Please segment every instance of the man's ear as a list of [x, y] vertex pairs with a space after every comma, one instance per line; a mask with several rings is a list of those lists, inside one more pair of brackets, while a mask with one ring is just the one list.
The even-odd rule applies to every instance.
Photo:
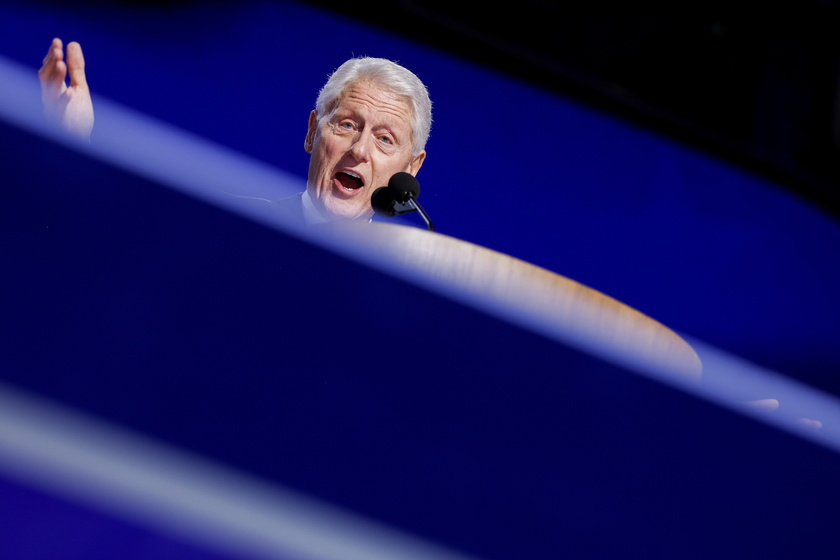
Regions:
[[426, 156], [426, 152], [424, 150], [410, 161], [407, 167], [407, 172], [414, 176], [416, 176], [422, 166]]
[[317, 131], [318, 121], [318, 116], [316, 110], [312, 110], [309, 117], [307, 133], [305, 139], [304, 148], [307, 153], [311, 154], [313, 148], [315, 135]]

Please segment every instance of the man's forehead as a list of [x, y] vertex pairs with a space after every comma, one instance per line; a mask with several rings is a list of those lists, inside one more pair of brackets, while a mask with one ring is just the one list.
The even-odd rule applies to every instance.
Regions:
[[350, 111], [360, 111], [366, 113], [380, 113], [384, 116], [389, 116], [400, 120], [410, 127], [412, 112], [411, 105], [406, 97], [395, 93], [376, 83], [368, 81], [356, 81], [347, 85], [338, 101], [335, 112]]

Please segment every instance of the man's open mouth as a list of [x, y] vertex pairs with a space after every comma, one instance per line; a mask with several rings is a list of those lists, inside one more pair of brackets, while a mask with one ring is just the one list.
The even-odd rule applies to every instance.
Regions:
[[351, 191], [359, 189], [363, 187], [364, 183], [360, 176], [350, 171], [338, 171], [335, 176], [337, 181], [341, 184], [343, 188]]

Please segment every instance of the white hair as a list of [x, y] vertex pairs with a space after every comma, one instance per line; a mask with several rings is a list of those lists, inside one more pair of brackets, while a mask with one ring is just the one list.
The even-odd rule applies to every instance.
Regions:
[[392, 93], [407, 98], [412, 114], [412, 155], [419, 155], [424, 149], [430, 133], [432, 121], [432, 104], [426, 87], [416, 75], [402, 66], [387, 59], [367, 57], [360, 57], [350, 59], [337, 68], [330, 76], [318, 95], [315, 108], [321, 120], [329, 117], [338, 104], [346, 88], [357, 80], [368, 79]]

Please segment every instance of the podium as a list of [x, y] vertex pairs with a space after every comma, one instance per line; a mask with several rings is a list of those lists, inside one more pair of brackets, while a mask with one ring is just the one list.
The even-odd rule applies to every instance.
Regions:
[[[682, 382], [700, 379], [702, 370], [700, 358], [687, 342], [672, 330], [642, 313], [604, 294], [566, 277], [499, 252], [431, 231], [382, 223], [359, 224], [338, 222], [320, 229], [327, 229], [340, 240], [363, 247], [353, 251], [358, 257], [404, 278], [461, 301], [469, 302], [490, 313], [605, 359], [612, 360], [625, 367], [657, 370]], [[410, 302], [403, 303], [410, 311]]]

